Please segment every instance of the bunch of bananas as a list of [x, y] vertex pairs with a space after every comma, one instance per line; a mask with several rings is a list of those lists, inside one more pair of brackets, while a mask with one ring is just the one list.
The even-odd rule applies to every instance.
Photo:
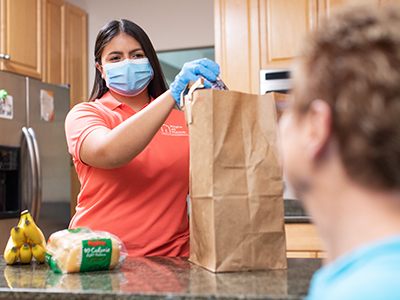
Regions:
[[26, 264], [31, 262], [33, 256], [37, 262], [42, 263], [45, 261], [45, 253], [46, 241], [42, 231], [38, 228], [28, 210], [22, 211], [18, 225], [12, 228], [10, 233], [10, 237], [4, 251], [4, 258], [7, 264], [11, 265], [17, 262], [19, 258], [21, 263]]

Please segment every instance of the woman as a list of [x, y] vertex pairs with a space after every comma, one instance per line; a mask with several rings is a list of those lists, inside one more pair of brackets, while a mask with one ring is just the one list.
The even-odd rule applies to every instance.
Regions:
[[185, 64], [168, 91], [154, 48], [146, 34], [138, 25], [126, 20], [114, 20], [105, 25], [98, 34], [95, 46], [96, 77], [89, 101], [75, 106], [68, 114], [65, 125], [69, 151], [72, 155], [81, 185], [76, 211], [69, 228], [88, 227], [94, 230], [104, 230], [116, 235], [124, 242], [130, 256], [189, 256], [189, 230], [186, 201], [188, 190], [189, 151], [187, 130], [183, 113], [174, 108], [185, 85], [191, 80], [196, 80], [200, 74], [211, 81], [215, 81], [219, 71], [218, 65], [210, 60], [204, 59]]

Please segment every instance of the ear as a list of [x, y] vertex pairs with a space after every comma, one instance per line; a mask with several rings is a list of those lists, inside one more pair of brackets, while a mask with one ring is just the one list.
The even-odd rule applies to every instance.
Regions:
[[307, 139], [308, 139], [306, 147], [307, 151], [307, 156], [311, 159], [316, 159], [324, 154], [330, 139], [332, 127], [331, 123], [332, 121], [332, 113], [330, 108], [328, 104], [324, 101], [319, 99], [313, 101], [307, 114], [307, 132], [308, 130]]
[[102, 75], [101, 75], [104, 80], [104, 78], [103, 69], [101, 65], [100, 64], [96, 62], [95, 65], [96, 67]]

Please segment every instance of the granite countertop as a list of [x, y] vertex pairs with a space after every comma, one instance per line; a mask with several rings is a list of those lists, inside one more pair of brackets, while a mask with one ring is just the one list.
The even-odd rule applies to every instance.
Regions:
[[105, 300], [146, 299], [150, 300], [167, 299], [194, 299], [199, 300], [222, 299], [226, 300], [235, 299], [303, 299], [307, 293], [311, 276], [321, 265], [321, 260], [316, 258], [288, 258], [288, 270], [275, 270], [223, 273], [214, 274], [190, 262], [185, 258], [150, 257], [126, 258], [120, 270], [68, 274], [64, 275], [55, 273], [45, 264], [32, 263], [27, 265], [18, 264], [11, 266], [6, 265], [4, 259], [0, 256], [0, 299], [28, 299], [63, 300], [88, 299]]

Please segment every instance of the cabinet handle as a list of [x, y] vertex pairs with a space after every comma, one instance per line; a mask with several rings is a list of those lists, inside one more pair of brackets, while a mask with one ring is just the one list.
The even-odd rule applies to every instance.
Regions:
[[1, 58], [8, 60], [10, 59], [10, 55], [5, 54], [1, 53], [0, 55], [0, 59]]

